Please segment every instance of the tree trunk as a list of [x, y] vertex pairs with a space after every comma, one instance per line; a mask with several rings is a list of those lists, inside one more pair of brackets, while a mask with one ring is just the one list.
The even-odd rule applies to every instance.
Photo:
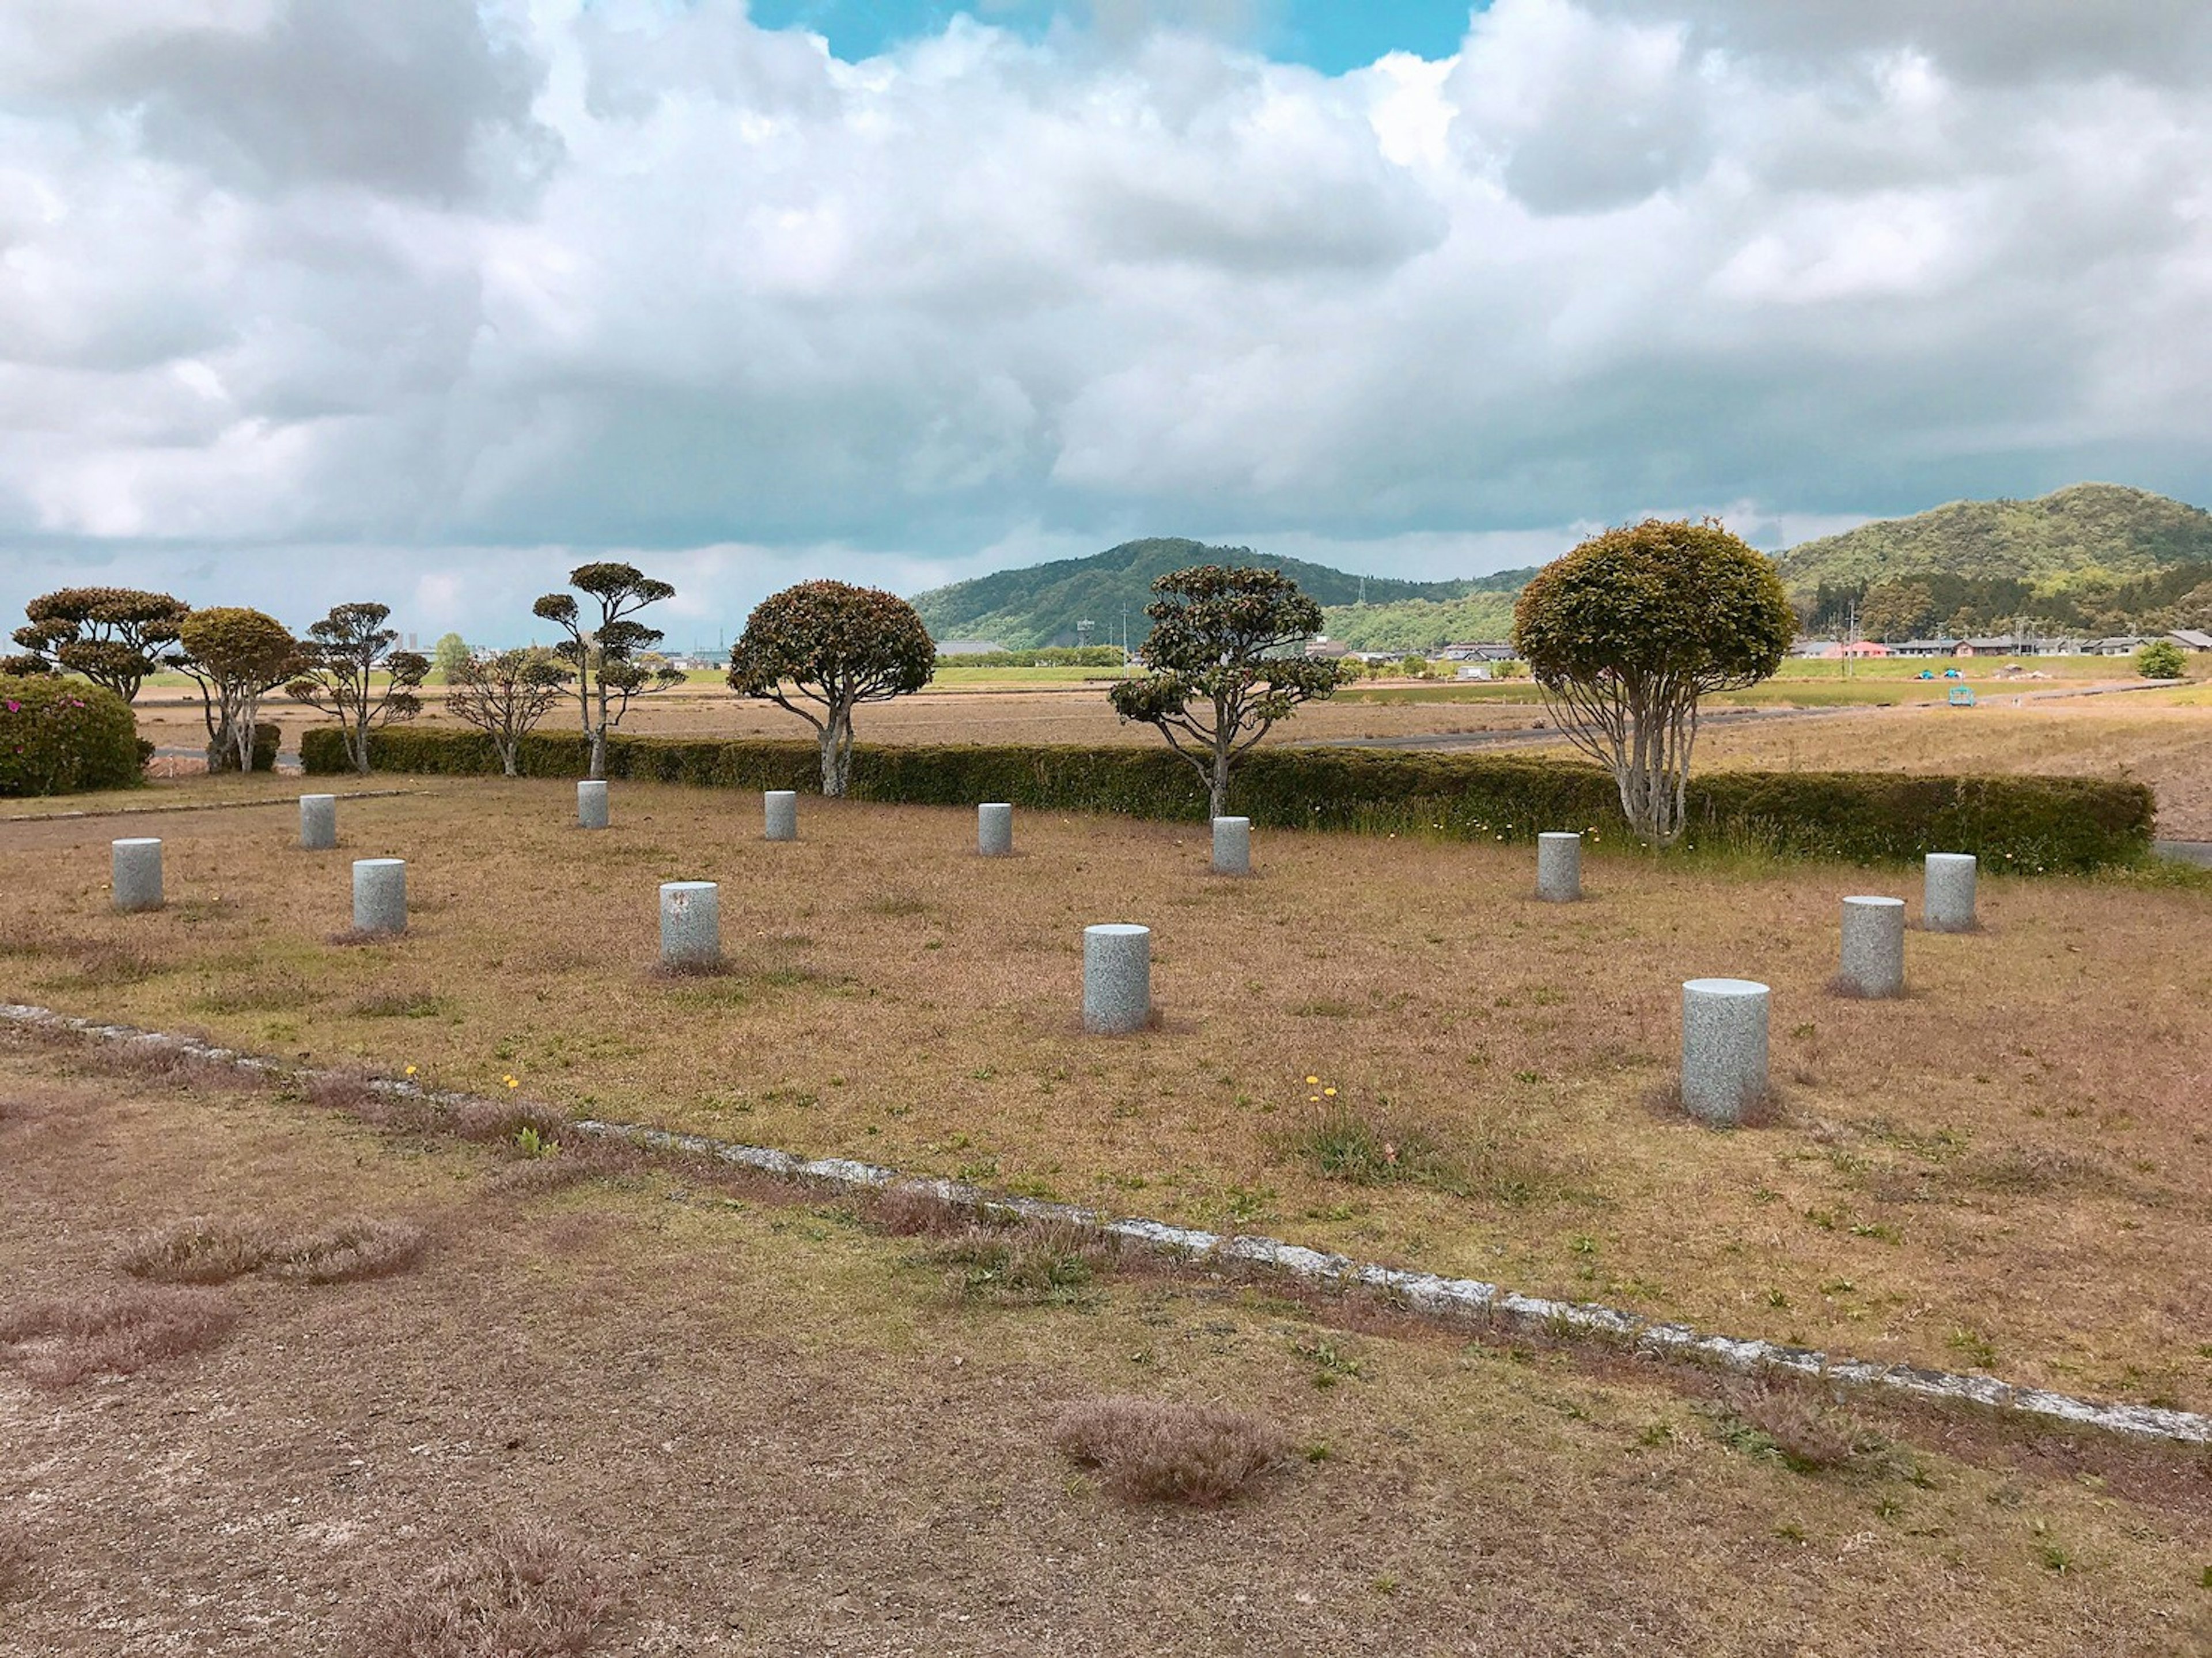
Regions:
[[503, 740], [497, 744], [504, 775], [511, 778], [518, 775], [517, 756], [520, 740]]
[[234, 733], [240, 773], [250, 775], [252, 771], [252, 747], [258, 715], [258, 698], [248, 698], [240, 711]]
[[590, 729], [590, 753], [587, 779], [591, 780], [600, 780], [605, 778], [606, 730], [604, 724]]
[[1231, 747], [1227, 736], [1217, 733], [1212, 768], [1209, 782], [1209, 818], [1215, 818], [1225, 815], [1229, 800], [1231, 762]]
[[819, 735], [823, 793], [829, 798], [842, 798], [846, 794], [851, 768], [853, 738], [849, 710], [834, 711]]

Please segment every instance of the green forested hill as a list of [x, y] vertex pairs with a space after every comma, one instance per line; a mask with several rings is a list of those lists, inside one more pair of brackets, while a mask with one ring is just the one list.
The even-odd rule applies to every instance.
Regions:
[[[1173, 569], [1206, 563], [1257, 564], [1283, 572], [1326, 607], [1357, 607], [1364, 587], [1360, 576], [1293, 559], [1258, 556], [1249, 549], [1209, 546], [1183, 538], [1151, 538], [1126, 543], [1096, 556], [999, 572], [917, 595], [912, 601], [934, 637], [989, 639], [1012, 649], [1073, 643], [1077, 622], [1087, 618], [1097, 623], [1094, 643], [1119, 643], [1123, 604], [1127, 606], [1131, 644], [1139, 643], [1149, 626], [1142, 613], [1154, 578]], [[1363, 581], [1367, 610], [1396, 609], [1407, 602], [1437, 604], [1462, 598], [1481, 584], [1467, 581], [1421, 582], [1370, 577]]]
[[2016, 580], [2037, 588], [2126, 580], [2181, 563], [2212, 562], [2212, 513], [2164, 496], [2113, 484], [2082, 483], [2030, 501], [1955, 501], [1906, 519], [1871, 523], [1840, 535], [1801, 544], [1781, 556], [1778, 565], [1792, 592], [1808, 592], [1820, 585], [1876, 584], [1899, 576], [1937, 574], [1973, 580]]

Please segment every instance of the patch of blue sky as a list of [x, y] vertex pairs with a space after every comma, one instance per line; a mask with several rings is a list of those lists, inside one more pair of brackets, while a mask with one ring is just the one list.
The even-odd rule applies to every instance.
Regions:
[[[1280, 61], [1301, 63], [1331, 75], [1366, 65], [1392, 51], [1406, 51], [1433, 60], [1455, 53], [1468, 27], [1471, 0], [1257, 0], [1254, 4], [1189, 8], [1194, 13], [1247, 14], [1238, 36]], [[751, 0], [750, 15], [766, 27], [800, 27], [824, 36], [835, 55], [852, 62], [873, 56], [903, 41], [939, 33], [959, 13], [1036, 39], [1063, 15], [1085, 16], [1090, 7], [1066, 0]]]

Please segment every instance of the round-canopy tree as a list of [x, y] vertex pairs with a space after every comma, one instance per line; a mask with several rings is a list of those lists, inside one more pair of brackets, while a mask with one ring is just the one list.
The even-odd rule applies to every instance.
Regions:
[[76, 673], [132, 702], [144, 680], [160, 669], [164, 651], [178, 642], [179, 625], [191, 607], [171, 595], [125, 588], [88, 587], [59, 590], [32, 599], [26, 608], [27, 623], [14, 631], [14, 641], [52, 670]]
[[471, 650], [463, 636], [457, 632], [449, 631], [441, 635], [434, 643], [430, 655], [432, 665], [445, 680], [450, 683], [456, 673], [471, 659]]
[[2142, 647], [2136, 654], [2136, 665], [2139, 674], [2145, 678], [2165, 680], [2179, 679], [2186, 676], [2186, 659], [2181, 648], [2171, 640], [2156, 640]]
[[303, 662], [301, 646], [279, 622], [258, 610], [241, 607], [217, 607], [190, 612], [179, 623], [179, 651], [165, 659], [167, 665], [180, 669], [199, 683], [210, 740], [209, 768], [223, 769], [233, 755], [240, 771], [251, 771], [253, 732], [261, 696], [296, 673]]
[[1683, 830], [1686, 787], [1703, 695], [1756, 683], [1776, 672], [1796, 635], [1796, 616], [1771, 562], [1711, 519], [1699, 523], [1653, 520], [1605, 531], [1545, 568], [1525, 588], [1516, 606], [1515, 640], [1566, 736], [1613, 774], [1624, 813], [1635, 830], [1660, 845], [1673, 842]]
[[483, 659], [466, 659], [453, 671], [446, 706], [449, 714], [488, 733], [498, 752], [505, 775], [517, 775], [520, 744], [560, 697], [574, 671], [551, 651], [536, 648], [504, 650]]
[[933, 677], [937, 652], [928, 630], [912, 605], [890, 592], [827, 580], [801, 583], [771, 596], [756, 608], [732, 652], [728, 683], [742, 695], [765, 697], [807, 720], [818, 732], [823, 794], [835, 798], [844, 795], [850, 778], [853, 709], [861, 702], [887, 700], [919, 690]]
[[1157, 598], [1146, 608], [1154, 627], [1137, 654], [1147, 673], [1115, 683], [1108, 695], [1120, 719], [1152, 724], [1207, 781], [1211, 817], [1224, 815], [1234, 762], [1301, 703], [1329, 695], [1346, 677], [1337, 662], [1306, 658], [1301, 647], [1323, 625], [1321, 607], [1288, 577], [1265, 568], [1200, 566], [1166, 573], [1151, 584]]

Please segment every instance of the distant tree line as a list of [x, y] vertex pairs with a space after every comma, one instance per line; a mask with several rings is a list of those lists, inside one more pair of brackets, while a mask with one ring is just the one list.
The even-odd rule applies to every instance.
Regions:
[[2120, 578], [2089, 570], [2039, 583], [2007, 577], [1977, 578], [1931, 571], [1900, 574], [1877, 582], [1824, 581], [1796, 606], [1805, 632], [1821, 637], [1840, 637], [1856, 613], [1858, 632], [1864, 638], [1888, 641], [1933, 636], [1958, 637], [2011, 632], [2017, 625], [2039, 634], [2099, 635], [2212, 625], [2212, 562], [2179, 563], [2145, 575]]

